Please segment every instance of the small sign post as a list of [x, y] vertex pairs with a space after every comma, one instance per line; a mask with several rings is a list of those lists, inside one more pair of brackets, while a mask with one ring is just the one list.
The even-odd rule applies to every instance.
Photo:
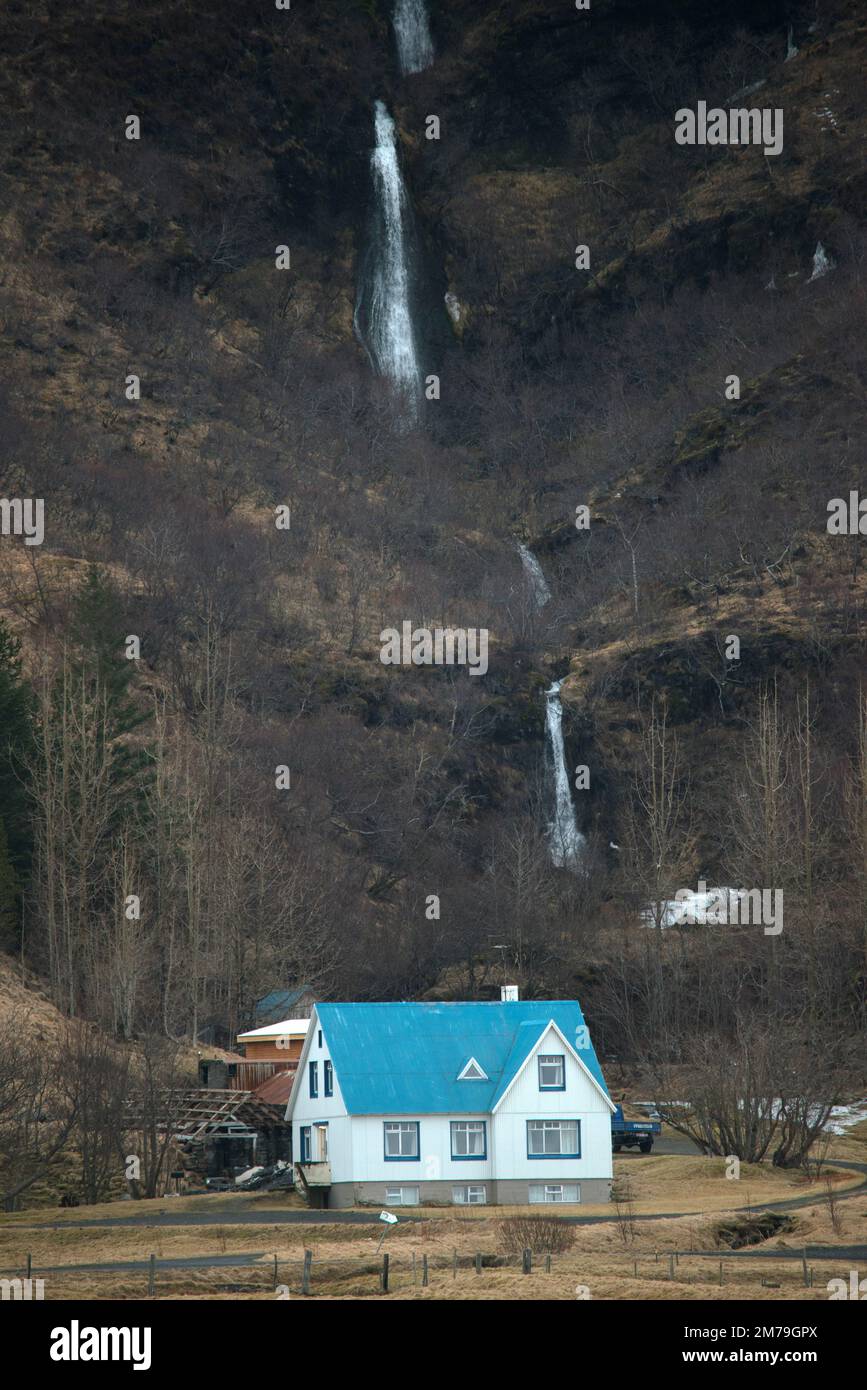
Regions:
[[393, 1214], [383, 1210], [380, 1214], [379, 1220], [384, 1223], [384, 1229], [377, 1248], [377, 1255], [381, 1248], [390, 1226], [398, 1223], [398, 1218]]

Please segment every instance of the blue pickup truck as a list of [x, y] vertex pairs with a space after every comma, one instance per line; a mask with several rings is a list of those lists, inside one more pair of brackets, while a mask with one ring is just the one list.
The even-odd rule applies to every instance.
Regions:
[[654, 1138], [661, 1133], [661, 1124], [657, 1121], [628, 1121], [624, 1119], [622, 1107], [619, 1103], [611, 1117], [612, 1143], [613, 1152], [620, 1152], [622, 1148], [638, 1147], [642, 1153], [648, 1153], [652, 1149]]

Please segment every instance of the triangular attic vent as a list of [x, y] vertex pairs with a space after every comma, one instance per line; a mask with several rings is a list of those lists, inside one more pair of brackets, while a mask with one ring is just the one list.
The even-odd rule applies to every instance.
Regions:
[[462, 1080], [468, 1079], [472, 1080], [489, 1079], [484, 1071], [472, 1056], [459, 1074], [457, 1079]]

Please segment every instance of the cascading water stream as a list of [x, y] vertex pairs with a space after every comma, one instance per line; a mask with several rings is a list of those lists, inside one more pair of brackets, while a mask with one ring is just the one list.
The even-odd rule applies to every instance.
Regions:
[[[375, 207], [373, 232], [367, 262], [360, 276], [355, 313], [355, 331], [370, 356], [374, 369], [394, 383], [403, 398], [403, 424], [412, 423], [418, 418], [421, 395], [421, 375], [411, 309], [410, 286], [412, 251], [412, 216], [401, 173], [398, 141], [393, 119], [382, 101], [376, 101], [374, 108], [375, 141], [371, 161]], [[434, 53], [424, 0], [394, 0], [393, 21], [400, 70], [403, 75], [419, 72], [433, 63]]]
[[393, 15], [393, 24], [401, 73], [405, 75], [423, 70], [433, 62], [434, 52], [424, 0], [395, 0]]
[[[554, 683], [546, 692], [546, 728], [554, 778], [554, 813], [548, 829], [551, 860], [556, 867], [577, 869], [582, 858], [586, 843], [585, 837], [577, 830], [565, 757], [565, 749], [562, 728], [562, 705], [560, 699], [562, 680]], [[517, 546], [537, 611], [541, 609], [551, 600], [551, 592], [538, 559], [524, 543], [518, 541]]]
[[812, 266], [812, 273], [808, 284], [826, 275], [835, 268], [836, 264], [828, 254], [822, 243], [818, 242], [814, 254]]
[[554, 814], [549, 826], [549, 839], [551, 859], [556, 868], [577, 868], [583, 856], [586, 839], [577, 829], [566, 762], [562, 726], [562, 707], [560, 699], [562, 680], [553, 683], [546, 693], [546, 723], [548, 739], [554, 772]]
[[373, 237], [367, 266], [361, 275], [355, 314], [356, 331], [369, 354], [375, 369], [394, 383], [403, 396], [407, 414], [414, 419], [418, 414], [421, 380], [410, 302], [410, 282], [411, 216], [400, 167], [397, 138], [394, 122], [383, 102], [378, 100], [374, 109], [375, 142], [371, 160], [375, 205]]
[[551, 593], [540, 564], [538, 560], [529, 548], [523, 543], [519, 541], [517, 546], [528, 581], [531, 593], [537, 609], [541, 609], [551, 599]]

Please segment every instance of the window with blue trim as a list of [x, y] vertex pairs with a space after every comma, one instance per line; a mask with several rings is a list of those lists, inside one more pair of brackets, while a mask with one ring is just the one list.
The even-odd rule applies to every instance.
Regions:
[[553, 1055], [539, 1055], [538, 1060], [538, 1077], [540, 1090], [565, 1090], [565, 1056], [561, 1054]]
[[419, 1122], [384, 1122], [384, 1158], [388, 1161], [418, 1160], [420, 1156], [419, 1131]]
[[333, 1095], [333, 1066], [331, 1060], [325, 1060], [323, 1067], [323, 1075], [324, 1097], [330, 1097]]
[[541, 1158], [580, 1158], [580, 1120], [576, 1119], [550, 1120], [535, 1119], [527, 1121], [527, 1156], [532, 1159]]
[[311, 1152], [311, 1126], [304, 1126], [300, 1128], [300, 1163], [309, 1163]]
[[462, 1121], [451, 1121], [451, 1156], [453, 1160], [484, 1160], [486, 1156], [486, 1123], [482, 1121]]
[[309, 1095], [312, 1099], [318, 1097], [318, 1063], [312, 1060], [309, 1064]]

